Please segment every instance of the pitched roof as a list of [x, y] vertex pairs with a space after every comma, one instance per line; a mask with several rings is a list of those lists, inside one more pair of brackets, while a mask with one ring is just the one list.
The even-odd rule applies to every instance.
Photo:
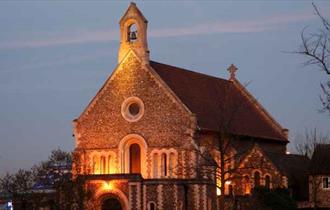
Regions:
[[287, 142], [286, 138], [281, 131], [277, 123], [274, 127], [273, 119], [263, 110], [258, 108], [258, 104], [249, 98], [248, 94], [244, 94], [240, 88], [231, 81], [222, 79], [172, 66], [152, 61], [149, 62], [151, 66], [172, 90], [197, 118], [199, 127], [204, 130], [217, 131], [220, 129], [225, 129], [233, 134], [277, 140]]
[[145, 18], [143, 14], [136, 5], [136, 3], [132, 2], [131, 2], [124, 15], [121, 17], [120, 22], [121, 23], [127, 19], [127, 18], [131, 18], [131, 15], [135, 13], [139, 15], [144, 22], [148, 22], [146, 18]]
[[273, 163], [282, 173], [288, 177], [289, 181], [289, 188], [293, 189], [293, 192], [296, 200], [303, 200], [308, 199], [308, 165], [310, 164], [310, 160], [307, 156], [294, 154], [289, 154], [277, 153], [266, 151], [264, 151], [267, 156]]
[[310, 172], [313, 174], [320, 174], [329, 175], [330, 173], [330, 144], [317, 144], [315, 148], [312, 156], [310, 168]]
[[307, 167], [310, 161], [311, 160], [307, 157], [303, 155], [291, 154], [276, 153], [274, 152], [264, 151], [268, 157], [281, 172], [287, 174], [285, 175], [298, 174], [304, 173], [307, 174], [308, 172], [308, 167]]

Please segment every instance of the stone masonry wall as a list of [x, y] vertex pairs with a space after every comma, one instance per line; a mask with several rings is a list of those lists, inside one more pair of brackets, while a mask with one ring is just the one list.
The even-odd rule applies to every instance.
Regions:
[[[76, 129], [77, 148], [90, 149], [113, 148], [117, 148], [120, 140], [129, 134], [139, 134], [147, 141], [148, 147], [181, 147], [183, 146], [190, 147], [191, 140], [188, 134], [193, 132], [195, 126], [194, 121], [187, 111], [182, 108], [173, 98], [168, 95], [167, 91], [152, 75], [146, 67], [141, 65], [137, 58], [131, 53], [128, 57], [118, 68], [107, 82], [86, 111], [81, 115], [76, 124]], [[121, 110], [121, 106], [124, 100], [134, 95], [143, 101], [145, 108], [144, 116], [137, 122], [128, 122], [122, 117]]]

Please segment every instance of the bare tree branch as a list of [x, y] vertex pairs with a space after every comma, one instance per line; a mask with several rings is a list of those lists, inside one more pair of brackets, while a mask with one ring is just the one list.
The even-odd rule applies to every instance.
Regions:
[[[316, 66], [323, 72], [327, 75], [330, 75], [330, 44], [329, 46], [330, 40], [330, 24], [329, 20], [324, 17], [320, 12], [317, 6], [313, 2], [312, 4], [315, 12], [321, 21], [322, 25], [320, 28], [319, 32], [306, 35], [306, 31], [307, 27], [304, 28], [301, 33], [301, 42], [300, 49], [293, 53], [299, 54], [305, 56], [307, 60], [304, 63], [305, 66]], [[330, 115], [330, 79], [326, 84], [321, 84], [322, 93], [320, 97], [320, 100], [322, 104], [322, 108], [321, 111], [323, 112], [327, 111]]]

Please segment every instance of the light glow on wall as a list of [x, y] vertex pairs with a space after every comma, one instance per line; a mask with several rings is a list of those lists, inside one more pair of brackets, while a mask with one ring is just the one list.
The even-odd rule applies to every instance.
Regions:
[[216, 190], [217, 196], [220, 196], [221, 194], [221, 190], [218, 186]]
[[225, 183], [226, 185], [230, 185], [231, 183], [231, 181], [226, 181]]
[[115, 155], [112, 153], [94, 153], [93, 157], [89, 160], [91, 165], [91, 169], [90, 173], [95, 175], [106, 174], [114, 174], [119, 172], [118, 168], [114, 161], [115, 157], [114, 159]]
[[114, 183], [110, 182], [105, 182], [107, 181], [103, 182], [102, 189], [106, 191], [113, 190], [114, 188]]

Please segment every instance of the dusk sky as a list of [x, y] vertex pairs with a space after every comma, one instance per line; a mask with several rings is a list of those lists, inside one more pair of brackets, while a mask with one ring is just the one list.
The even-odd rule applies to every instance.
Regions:
[[[13, 172], [20, 168], [27, 168], [47, 158], [51, 150], [59, 147], [70, 152], [74, 148], [74, 140], [72, 136], [72, 120], [78, 117], [116, 66], [119, 43], [119, 20], [129, 5], [128, 1], [113, 2], [101, 1], [0, 1], [0, 175], [7, 171]], [[248, 89], [282, 126], [290, 129], [291, 152], [296, 138], [307, 130], [316, 128], [324, 134], [330, 134], [330, 114], [317, 112], [322, 107], [318, 97], [321, 92], [319, 83], [327, 79], [326, 75], [315, 67], [303, 67], [304, 58], [288, 52], [297, 50], [301, 41], [300, 34], [305, 25], [310, 32], [320, 27], [320, 21], [314, 13], [311, 1], [272, 1], [268, 2], [254, 1], [181, 1], [148, 1], [136, 3], [148, 20], [149, 49], [153, 60], [228, 79], [227, 67], [233, 62], [238, 68], [237, 77], [244, 84], [249, 82]], [[330, 2], [316, 0], [316, 4], [324, 15], [330, 14]]]

